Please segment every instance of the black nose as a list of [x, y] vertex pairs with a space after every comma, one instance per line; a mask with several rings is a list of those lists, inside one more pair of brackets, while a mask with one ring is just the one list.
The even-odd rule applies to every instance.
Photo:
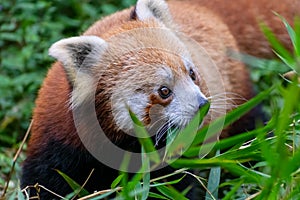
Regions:
[[209, 103], [209, 102], [206, 98], [200, 97], [198, 98], [199, 108], [199, 109], [203, 107], [205, 105]]

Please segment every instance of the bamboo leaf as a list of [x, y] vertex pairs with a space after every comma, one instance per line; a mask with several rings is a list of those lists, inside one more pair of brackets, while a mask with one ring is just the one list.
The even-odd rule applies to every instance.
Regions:
[[[219, 167], [214, 167], [210, 169], [210, 171], [208, 181], [207, 188], [210, 193], [206, 192], [206, 199], [210, 199], [211, 197], [211, 193], [214, 198], [215, 199], [219, 199], [218, 196], [218, 190], [220, 182], [221, 172], [221, 168]], [[219, 149], [216, 153], [216, 155], [217, 157], [220, 153]]]
[[[297, 59], [299, 59], [300, 57], [300, 18], [299, 16], [295, 18], [294, 26], [295, 34], [295, 42], [293, 44], [295, 51], [295, 52]], [[299, 68], [298, 69], [300, 68], [299, 64], [300, 60], [296, 60]], [[296, 71], [299, 73], [300, 73], [300, 70]]]
[[150, 187], [157, 187], [163, 185], [170, 185], [179, 183], [185, 176], [184, 174], [181, 178], [171, 181], [159, 183], [154, 182], [154, 184], [151, 184]]
[[[214, 150], [220, 150], [227, 149], [235, 144], [241, 144], [254, 138], [258, 135], [267, 133], [274, 129], [274, 120], [271, 119], [268, 123], [268, 124], [261, 128], [258, 128], [252, 131], [251, 131], [244, 133], [239, 134], [232, 137], [227, 138], [219, 141], [216, 143], [215, 143], [213, 151]], [[207, 143], [209, 144], [204, 144], [196, 146], [194, 146], [188, 149], [184, 154], [184, 156], [190, 157], [194, 157], [198, 155], [200, 150], [200, 148], [206, 148], [206, 146], [211, 146], [211, 144]]]
[[146, 154], [145, 153], [143, 149], [142, 156], [142, 160], [143, 166], [146, 166], [146, 171], [143, 175], [143, 186], [144, 192], [142, 194], [142, 199], [145, 200], [147, 199], [149, 194], [150, 188], [150, 161]]
[[279, 41], [271, 30], [266, 24], [262, 23], [261, 22], [260, 27], [269, 42], [273, 48], [277, 55], [279, 55], [282, 61], [287, 64], [287, 65], [293, 69], [294, 63], [294, 59], [292, 55], [290, 53]]
[[248, 112], [253, 108], [256, 106], [263, 100], [273, 91], [274, 87], [271, 87], [271, 88], [267, 90], [262, 92], [255, 97], [251, 99], [247, 102], [239, 106], [235, 109], [228, 113], [226, 115], [219, 118], [208, 125], [204, 126], [203, 128], [199, 130], [193, 142], [193, 146], [196, 146], [203, 142], [205, 138], [211, 138], [214, 134], [219, 132], [226, 127], [237, 120], [242, 116]]
[[157, 199], [163, 199], [168, 200], [168, 198], [159, 194], [158, 194], [151, 192], [149, 193], [149, 197], [151, 197]]
[[284, 17], [279, 14], [275, 12], [274, 11], [275, 15], [277, 15], [279, 17], [284, 24], [286, 28], [288, 33], [293, 45], [294, 49], [297, 50], [297, 48], [300, 48], [296, 46], [297, 42], [296, 34], [294, 30], [287, 21]]
[[241, 186], [244, 182], [244, 180], [242, 180], [240, 181], [234, 185], [234, 187], [227, 193], [223, 199], [224, 200], [228, 200], [232, 199], [232, 197], [235, 193]]
[[124, 174], [121, 174], [112, 182], [111, 187], [112, 188], [116, 188], [121, 181], [124, 177]]
[[200, 125], [208, 111], [210, 106], [209, 104], [205, 104], [199, 111], [196, 115], [184, 130], [180, 131], [177, 135], [177, 136], [171, 144], [168, 144], [166, 153], [167, 157], [168, 158], [169, 158], [175, 155], [182, 155], [183, 152], [192, 144], [193, 140], [196, 136], [199, 125]]
[[150, 136], [142, 123], [130, 109], [129, 108], [129, 113], [131, 118], [133, 121], [135, 132], [137, 136], [139, 141], [147, 154], [149, 156], [150, 160], [156, 163], [156, 164], [160, 163], [160, 157], [158, 153], [155, 148]]
[[78, 196], [81, 197], [88, 195], [89, 195], [89, 192], [83, 188], [82, 187], [81, 185], [76, 182], [67, 175], [62, 172], [59, 170], [55, 169], [55, 171], [57, 171], [65, 180], [72, 189], [75, 192], [73, 193], [78, 193]]
[[182, 200], [189, 200], [180, 193], [173, 188], [171, 187], [169, 187], [162, 185], [157, 187], [158, 191], [165, 195], [166, 196], [171, 199]]

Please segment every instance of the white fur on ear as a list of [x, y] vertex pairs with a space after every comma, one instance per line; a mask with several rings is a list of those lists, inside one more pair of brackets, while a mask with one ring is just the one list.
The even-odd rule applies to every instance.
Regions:
[[71, 67], [81, 67], [77, 64], [82, 64], [83, 60], [81, 59], [85, 59], [87, 55], [93, 51], [98, 51], [104, 48], [105, 46], [105, 41], [102, 39], [96, 36], [77, 36], [79, 37], [74, 37], [63, 39], [55, 43], [50, 47], [49, 51], [49, 55], [55, 58], [66, 66]]
[[69, 80], [72, 84], [76, 77], [76, 73], [80, 70], [81, 72], [88, 71], [90, 67], [94, 66], [96, 64], [101, 60], [101, 56], [107, 47], [106, 42], [102, 39], [96, 36], [78, 36], [60, 40], [52, 45], [49, 50], [49, 55], [55, 58], [62, 63], [68, 75]]
[[172, 22], [172, 18], [169, 12], [169, 9], [167, 3], [163, 0], [138, 0], [136, 4], [135, 12], [136, 12], [137, 19], [138, 19], [142, 21], [147, 20], [153, 18], [158, 20], [162, 22], [168, 27]]

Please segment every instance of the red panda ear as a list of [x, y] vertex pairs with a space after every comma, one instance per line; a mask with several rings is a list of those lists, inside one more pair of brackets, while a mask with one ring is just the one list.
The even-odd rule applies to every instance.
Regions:
[[107, 43], [102, 39], [96, 36], [80, 36], [78, 37], [73, 37], [61, 40], [55, 43], [50, 47], [49, 51], [49, 55], [55, 58], [62, 63], [68, 76], [70, 82], [73, 84], [77, 73], [80, 69], [80, 72], [89, 73], [90, 68], [96, 65], [100, 60], [103, 53], [107, 48]]
[[172, 19], [167, 3], [163, 0], [138, 0], [136, 4], [135, 10], [133, 16], [134, 14], [134, 18], [139, 20], [143, 21], [151, 19], [155, 19], [161, 22], [166, 26], [170, 28], [171, 26], [172, 28]]

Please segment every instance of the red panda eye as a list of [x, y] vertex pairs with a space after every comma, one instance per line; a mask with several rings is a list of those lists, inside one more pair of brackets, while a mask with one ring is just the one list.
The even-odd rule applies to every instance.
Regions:
[[191, 69], [190, 68], [189, 75], [193, 81], [196, 81], [196, 76], [195, 72]]
[[162, 86], [158, 91], [159, 94], [161, 98], [165, 99], [169, 97], [172, 93], [172, 91], [168, 88], [164, 86]]

